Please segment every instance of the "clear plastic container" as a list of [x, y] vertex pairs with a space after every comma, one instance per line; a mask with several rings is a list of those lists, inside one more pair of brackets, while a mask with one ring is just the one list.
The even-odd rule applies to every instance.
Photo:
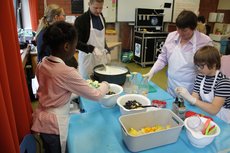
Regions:
[[127, 94], [131, 94], [132, 92], [132, 82], [131, 78], [132, 80], [132, 75], [130, 74], [126, 74], [126, 80], [123, 87], [125, 93]]
[[204, 125], [202, 121], [199, 116], [195, 115], [193, 116], [192, 116], [187, 119], [187, 123], [188, 127], [195, 131], [202, 131]]
[[142, 95], [147, 96], [147, 95], [149, 91], [149, 86], [148, 77], [142, 75], [142, 79], [139, 85], [138, 89], [138, 93]]
[[133, 94], [137, 94], [138, 92], [139, 81], [137, 76], [137, 72], [132, 72], [132, 82], [131, 80], [132, 84], [132, 92]]

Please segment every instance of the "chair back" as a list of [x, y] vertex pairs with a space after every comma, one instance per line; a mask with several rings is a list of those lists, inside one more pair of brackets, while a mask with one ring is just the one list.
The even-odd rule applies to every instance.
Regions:
[[222, 73], [226, 75], [226, 76], [230, 78], [230, 66], [229, 68], [230, 62], [230, 55], [223, 55], [221, 58], [221, 69], [220, 69]]
[[20, 153], [36, 153], [36, 140], [34, 136], [32, 135], [34, 134], [27, 134], [23, 139], [20, 145]]

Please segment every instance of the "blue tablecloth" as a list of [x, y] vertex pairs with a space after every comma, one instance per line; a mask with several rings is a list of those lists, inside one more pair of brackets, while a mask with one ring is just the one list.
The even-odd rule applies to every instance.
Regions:
[[[118, 105], [112, 108], [104, 108], [99, 104], [95, 102], [82, 98], [82, 105], [87, 112], [80, 114], [75, 114], [71, 115], [69, 126], [69, 130], [67, 144], [69, 153], [126, 153], [130, 152], [125, 145], [123, 141], [119, 120], [120, 114], [121, 116]], [[199, 149], [191, 145], [186, 135], [185, 128], [182, 129], [179, 139], [175, 143], [154, 148], [147, 150], [141, 152], [145, 153], [162, 153], [166, 152], [175, 153], [183, 152], [190, 153], [215, 153], [223, 150], [230, 149], [230, 125], [225, 123], [216, 117], [215, 116], [211, 116], [214, 120], [221, 128], [221, 132], [219, 136], [209, 145], [205, 148]], [[148, 94], [150, 100], [156, 99], [163, 100], [167, 101], [167, 108], [171, 109], [174, 98], [169, 95], [168, 93], [161, 89], [157, 85], [153, 84], [157, 91], [157, 92]], [[198, 108], [190, 105], [186, 103], [186, 108], [189, 110], [204, 114], [210, 116], [202, 111]]]
[[[164, 90], [160, 88], [160, 87], [155, 84], [151, 82], [150, 83], [150, 84], [156, 91], [157, 92], [153, 92], [148, 94], [148, 98], [152, 101], [153, 100], [162, 100], [164, 101], [169, 100], [174, 98]], [[83, 109], [84, 107], [85, 113], [90, 113], [101, 110], [102, 109], [104, 109], [101, 105], [100, 103], [93, 101], [82, 97], [80, 98], [81, 100], [80, 104]], [[124, 94], [123, 92], [122, 94]]]

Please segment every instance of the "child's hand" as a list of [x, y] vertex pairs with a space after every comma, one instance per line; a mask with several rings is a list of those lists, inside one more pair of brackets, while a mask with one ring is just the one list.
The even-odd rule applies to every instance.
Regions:
[[196, 103], [196, 98], [191, 95], [186, 88], [182, 87], [176, 87], [175, 91], [179, 96], [180, 97], [184, 98], [184, 99], [193, 105]]
[[91, 87], [96, 88], [100, 87], [100, 83], [97, 81], [87, 80], [88, 83]]

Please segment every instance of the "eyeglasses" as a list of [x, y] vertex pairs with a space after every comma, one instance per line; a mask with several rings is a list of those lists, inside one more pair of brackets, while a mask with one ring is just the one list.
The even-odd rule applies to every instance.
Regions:
[[206, 64], [195, 64], [195, 65], [197, 68], [198, 69], [203, 69]]

